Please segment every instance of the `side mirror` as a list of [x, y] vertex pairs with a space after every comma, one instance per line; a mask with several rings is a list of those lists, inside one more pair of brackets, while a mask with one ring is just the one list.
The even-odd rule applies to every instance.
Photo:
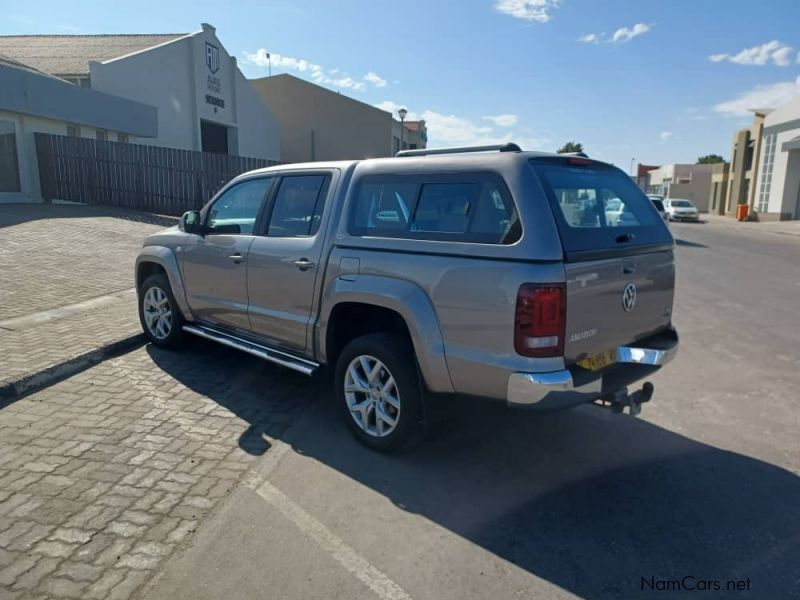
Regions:
[[179, 229], [184, 232], [192, 234], [203, 235], [204, 231], [202, 223], [201, 215], [199, 211], [187, 211], [182, 216], [179, 222]]

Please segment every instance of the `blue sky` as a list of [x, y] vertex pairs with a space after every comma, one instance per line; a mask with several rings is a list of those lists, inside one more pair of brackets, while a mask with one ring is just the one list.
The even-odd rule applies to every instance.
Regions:
[[306, 0], [250, 1], [140, 1], [118, 5], [106, 2], [5, 0], [0, 33], [149, 33], [195, 31], [203, 21], [216, 25], [218, 36], [248, 77], [265, 76], [264, 52], [273, 54], [273, 73], [286, 72], [317, 81], [363, 101], [388, 108], [405, 105], [414, 117], [426, 117], [432, 147], [513, 140], [528, 149], [554, 150], [568, 140], [582, 141], [590, 155], [629, 169], [632, 158], [645, 163], [693, 162], [700, 154], [717, 153], [729, 158], [733, 130], [750, 122], [746, 109], [779, 104], [800, 91], [800, 3], [796, 0], [713, 0], [472, 0], [338, 1]]

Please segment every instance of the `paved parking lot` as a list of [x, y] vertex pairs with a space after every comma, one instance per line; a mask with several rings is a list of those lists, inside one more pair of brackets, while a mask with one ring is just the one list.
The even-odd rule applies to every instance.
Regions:
[[674, 225], [678, 246], [677, 322], [683, 345], [677, 360], [653, 379], [657, 392], [638, 420], [589, 407], [540, 416], [477, 402], [450, 403], [427, 443], [401, 455], [385, 456], [366, 451], [352, 440], [330, 404], [328, 386], [199, 340], [181, 354], [145, 348], [114, 359], [0, 409], [0, 593], [10, 597], [279, 598], [626, 598], [653, 595], [643, 584], [692, 577], [748, 586], [736, 594], [759, 599], [800, 595], [800, 459], [797, 358], [800, 245], [794, 237], [731, 230], [726, 224]]
[[0, 285], [0, 321], [28, 314], [73, 304], [100, 296], [132, 288], [133, 262], [145, 236], [175, 223], [175, 219], [131, 211], [78, 205], [0, 204], [0, 271], [5, 281], [13, 281], [13, 285]]
[[43, 594], [56, 598], [126, 598], [152, 575], [159, 565], [236, 484], [258, 456], [269, 450], [265, 435], [278, 438], [305, 407], [314, 390], [308, 382], [248, 357], [200, 344], [185, 354], [168, 353], [154, 348], [144, 348], [109, 361], [1, 409], [0, 414], [0, 594], [2, 598]]
[[137, 334], [140, 330], [136, 309], [133, 275], [135, 257], [146, 236], [174, 223], [174, 219], [133, 211], [78, 205], [0, 204], [0, 351], [0, 399], [6, 389], [26, 385], [44, 371], [95, 353], [102, 347]]

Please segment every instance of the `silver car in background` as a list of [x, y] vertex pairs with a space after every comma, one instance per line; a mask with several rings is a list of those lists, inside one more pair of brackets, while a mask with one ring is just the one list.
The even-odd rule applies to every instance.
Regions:
[[699, 221], [699, 212], [690, 200], [686, 199], [677, 199], [669, 198], [664, 200], [664, 205], [671, 221]]

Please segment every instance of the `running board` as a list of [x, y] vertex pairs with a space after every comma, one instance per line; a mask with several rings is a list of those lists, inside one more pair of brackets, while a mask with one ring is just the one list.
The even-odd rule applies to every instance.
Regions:
[[265, 360], [310, 376], [320, 367], [318, 363], [278, 350], [237, 337], [211, 328], [198, 325], [184, 325], [182, 329], [187, 332], [219, 343], [226, 346], [237, 349]]

